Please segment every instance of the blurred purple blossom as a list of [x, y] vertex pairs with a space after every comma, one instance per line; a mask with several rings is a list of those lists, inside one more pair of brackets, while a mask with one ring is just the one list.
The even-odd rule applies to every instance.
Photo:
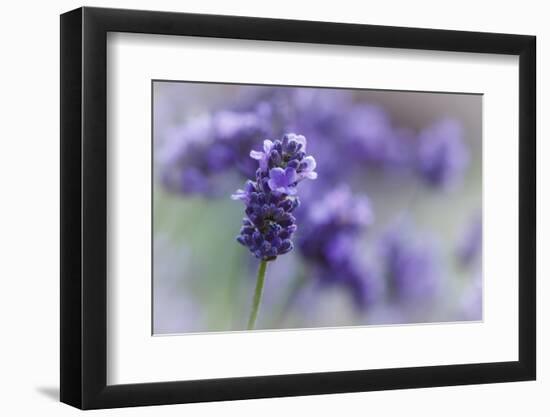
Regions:
[[156, 157], [160, 170], [159, 174], [162, 182], [167, 189], [175, 193], [212, 195], [216, 193], [216, 176], [223, 173], [232, 168], [244, 175], [253, 175], [256, 168], [254, 163], [248, 156], [248, 151], [251, 146], [270, 132], [270, 110], [267, 104], [261, 104], [254, 111], [246, 112], [220, 111], [210, 115], [206, 115], [195, 118], [182, 126], [171, 129], [166, 135], [158, 151]]
[[418, 138], [419, 142], [418, 149], [418, 169], [421, 176], [428, 184], [435, 187], [448, 188], [461, 180], [469, 163], [469, 153], [463, 140], [463, 130], [462, 126], [458, 121], [446, 118], [439, 121], [422, 130], [419, 134]]
[[253, 110], [244, 112], [232, 111], [223, 111], [216, 114], [216, 118], [217, 134], [215, 139], [220, 141], [232, 154], [235, 167], [240, 174], [246, 177], [252, 177], [256, 170], [257, 166], [254, 161], [250, 159], [249, 154], [250, 149], [258, 142], [271, 135], [272, 131], [272, 123], [273, 111], [272, 106], [265, 102], [260, 102]]
[[394, 168], [406, 166], [410, 159], [410, 147], [413, 137], [412, 132], [406, 129], [399, 129], [392, 126], [389, 116], [381, 107], [368, 104], [361, 104], [353, 107], [346, 112], [346, 118], [342, 125], [343, 131], [342, 135], [346, 140], [351, 155], [359, 161], [375, 166], [389, 168]]
[[299, 244], [300, 251], [306, 260], [314, 269], [318, 278], [325, 284], [339, 284], [348, 289], [357, 307], [364, 308], [372, 303], [374, 296], [373, 275], [371, 270], [363, 263], [358, 260], [362, 258], [356, 252], [358, 240], [361, 236], [373, 222], [373, 215], [369, 200], [366, 196], [354, 196], [346, 185], [342, 185], [327, 193], [323, 199], [310, 202], [309, 210], [304, 219], [304, 226], [301, 232]]
[[401, 224], [395, 224], [381, 238], [379, 250], [383, 265], [384, 274], [387, 281], [387, 288], [389, 299], [395, 302], [417, 303], [422, 300], [430, 299], [436, 292], [438, 288], [438, 274], [435, 248], [424, 239], [415, 237], [408, 226]]
[[316, 139], [310, 143], [321, 167], [322, 178], [334, 187], [336, 178], [341, 177], [343, 173], [355, 167], [360, 168], [368, 167], [377, 168], [399, 168], [408, 166], [410, 162], [411, 144], [414, 138], [411, 130], [392, 126], [389, 115], [382, 107], [371, 104], [354, 102], [352, 92], [333, 89], [312, 89], [302, 88], [292, 92], [290, 100], [293, 110], [289, 113], [288, 122], [290, 127]]
[[325, 195], [324, 197], [318, 204], [312, 205], [309, 211], [309, 219], [313, 224], [325, 227], [337, 227], [339, 231], [351, 232], [355, 234], [364, 230], [374, 222], [374, 216], [369, 199], [366, 195], [360, 195], [354, 196], [347, 185], [342, 184], [337, 187]]
[[[158, 155], [161, 182], [170, 190], [175, 192], [210, 195], [217, 194], [215, 177], [231, 170], [249, 178], [253, 176], [257, 165], [253, 159], [260, 161], [260, 166], [265, 167], [267, 163], [266, 156], [270, 152], [271, 141], [265, 140], [263, 150], [254, 150], [249, 159], [249, 152], [254, 145], [272, 135], [285, 131], [299, 131], [311, 138], [309, 146], [320, 165], [323, 179], [327, 186], [335, 186], [343, 174], [351, 169], [383, 168], [398, 172], [410, 167], [414, 161], [419, 172], [428, 184], [440, 187], [446, 187], [458, 181], [469, 161], [468, 153], [462, 140], [462, 126], [454, 120], [444, 119], [422, 130], [416, 138], [411, 129], [393, 126], [389, 115], [382, 107], [367, 103], [355, 103], [350, 91], [331, 89], [288, 88], [275, 87], [259, 89], [252, 94], [242, 94], [230, 110], [221, 110], [205, 116], [195, 118], [184, 125], [169, 131], [160, 145]], [[303, 171], [302, 177], [313, 177], [314, 166]]]
[[347, 111], [352, 105], [352, 97], [349, 91], [333, 89], [322, 89], [300, 88], [289, 92], [289, 99], [292, 104], [292, 110], [289, 114], [288, 122], [297, 124], [296, 128], [301, 128], [300, 132], [308, 132], [320, 134], [324, 137], [330, 136], [341, 130], [341, 122]]

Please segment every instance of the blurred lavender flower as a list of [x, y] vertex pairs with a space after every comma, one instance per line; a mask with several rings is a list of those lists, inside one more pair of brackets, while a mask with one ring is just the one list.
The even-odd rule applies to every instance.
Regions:
[[459, 243], [457, 250], [458, 259], [460, 264], [465, 267], [473, 265], [479, 258], [480, 260], [482, 241], [482, 216], [479, 212], [467, 226]]
[[270, 109], [266, 103], [258, 105], [253, 111], [244, 112], [222, 111], [209, 115], [196, 118], [183, 126], [175, 129], [168, 133], [158, 152], [157, 158], [160, 168], [160, 176], [163, 184], [169, 191], [187, 194], [194, 194], [211, 195], [217, 193], [215, 177], [233, 168], [244, 175], [252, 175], [255, 171], [255, 166], [248, 156], [248, 150], [258, 139], [267, 135], [270, 129]]
[[348, 186], [342, 185], [325, 195], [322, 200], [312, 203], [305, 219], [305, 225], [299, 241], [299, 246], [302, 256], [315, 268], [318, 278], [325, 284], [340, 284], [345, 286], [350, 292], [357, 307], [365, 309], [373, 300], [373, 285], [371, 272], [364, 264], [360, 264], [356, 255], [356, 250], [358, 238], [373, 222], [373, 215], [369, 201], [366, 196], [353, 196]]
[[282, 140], [272, 141], [268, 140], [264, 141], [263, 151], [250, 151], [250, 157], [260, 162], [260, 166], [257, 171], [255, 181], [247, 181], [244, 189], [238, 189], [231, 199], [244, 201], [246, 207], [245, 212], [247, 217], [243, 218], [243, 224], [237, 241], [248, 248], [256, 257], [262, 260], [273, 260], [278, 256], [286, 253], [293, 249], [292, 236], [297, 229], [295, 217], [291, 214], [299, 204], [296, 187], [300, 181], [307, 178], [316, 179], [315, 166], [315, 160], [310, 156], [306, 156], [306, 137], [290, 133], [283, 136]]
[[333, 227], [337, 225], [339, 230], [343, 230], [347, 232], [358, 232], [362, 230], [373, 223], [374, 217], [368, 197], [366, 195], [358, 196], [354, 196], [348, 186], [343, 184], [328, 193], [317, 205], [311, 207], [309, 211], [310, 219], [314, 224]]
[[155, 153], [155, 157], [158, 163], [161, 182], [169, 191], [187, 193], [208, 193], [210, 189], [209, 175], [210, 171], [208, 153], [209, 147], [212, 143], [213, 131], [211, 117], [205, 116], [196, 118], [182, 127], [173, 128], [166, 134], [162, 144]]
[[289, 122], [302, 129], [301, 131], [319, 134], [322, 138], [332, 137], [342, 129], [341, 123], [347, 111], [352, 104], [351, 99], [351, 94], [347, 91], [331, 89], [322, 89], [300, 88], [290, 91], [289, 99], [292, 104], [293, 110], [293, 117], [289, 117]]
[[437, 289], [438, 278], [434, 248], [423, 241], [420, 243], [413, 240], [410, 230], [399, 224], [391, 227], [382, 237], [379, 249], [383, 264], [384, 273], [387, 280], [388, 299], [401, 303], [418, 304], [421, 299], [428, 299], [434, 295]]
[[340, 139], [345, 115], [351, 105], [351, 94], [347, 90], [299, 88], [289, 91], [288, 100], [290, 104], [286, 120], [288, 130], [302, 132], [306, 137], [313, 138], [308, 145], [320, 167], [320, 173], [323, 180], [331, 185], [331, 179], [341, 177], [344, 172], [350, 165], [342, 162], [347, 158], [343, 153], [343, 143]]
[[407, 130], [394, 128], [391, 124], [388, 114], [380, 107], [368, 104], [355, 105], [355, 106], [346, 113], [346, 119], [342, 125], [343, 135], [347, 142], [350, 153], [355, 159], [376, 166], [393, 168], [405, 166], [409, 161], [410, 143], [413, 135]]
[[240, 174], [246, 177], [252, 177], [255, 173], [257, 166], [249, 157], [249, 150], [263, 137], [269, 136], [272, 131], [272, 126], [273, 108], [266, 102], [261, 102], [250, 111], [223, 111], [216, 113], [214, 117], [216, 129], [216, 139], [232, 153], [233, 157], [233, 164]]
[[463, 128], [456, 120], [450, 119], [443, 119], [422, 130], [419, 135], [418, 162], [418, 169], [421, 176], [428, 184], [437, 187], [447, 188], [455, 184], [461, 179], [469, 163], [469, 153], [463, 141]]

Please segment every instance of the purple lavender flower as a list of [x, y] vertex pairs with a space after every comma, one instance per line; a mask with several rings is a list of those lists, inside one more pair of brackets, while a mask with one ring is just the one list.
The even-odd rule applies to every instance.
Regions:
[[272, 127], [273, 111], [272, 106], [265, 102], [261, 102], [251, 110], [247, 111], [221, 111], [215, 114], [214, 118], [216, 129], [216, 140], [229, 149], [233, 156], [233, 165], [239, 173], [246, 177], [254, 176], [257, 166], [249, 157], [249, 150], [257, 143], [260, 138], [268, 136], [273, 131]]
[[165, 135], [165, 139], [155, 153], [160, 169], [159, 173], [162, 183], [167, 190], [174, 192], [207, 194], [211, 192], [210, 173], [210, 166], [208, 153], [212, 145], [213, 131], [211, 118], [206, 116], [196, 118], [182, 127], [172, 129]]
[[251, 151], [250, 156], [260, 162], [256, 175], [255, 181], [247, 181], [244, 189], [238, 189], [231, 199], [244, 201], [246, 207], [245, 211], [246, 215], [237, 241], [247, 248], [258, 258], [264, 261], [273, 260], [278, 256], [293, 250], [292, 235], [297, 229], [296, 220], [292, 213], [299, 204], [296, 187], [300, 181], [307, 178], [313, 179], [317, 177], [314, 171], [316, 161], [310, 156], [306, 156], [306, 137], [290, 133], [283, 136], [282, 140], [273, 141], [268, 140], [264, 141], [263, 151]]
[[[250, 150], [250, 158], [257, 160], [262, 171], [266, 171], [268, 168], [270, 153], [273, 148], [273, 142], [270, 140], [264, 140], [263, 145], [263, 152], [261, 151]], [[273, 153], [274, 157], [280, 157], [280, 155]]]
[[[180, 191], [186, 194], [200, 194], [207, 195], [212, 192], [212, 185], [208, 176], [199, 168], [191, 166], [181, 170], [180, 177], [175, 180], [179, 183], [179, 189], [176, 191]], [[166, 175], [163, 179], [166, 187], [173, 190], [178, 186], [173, 183], [171, 178]]]
[[421, 176], [428, 184], [437, 187], [447, 188], [457, 183], [462, 177], [469, 162], [469, 153], [463, 141], [463, 131], [462, 127], [456, 120], [448, 119], [443, 119], [424, 129], [420, 133], [418, 138], [419, 142], [418, 155], [418, 169]]
[[256, 168], [248, 156], [248, 150], [259, 138], [266, 135], [270, 129], [270, 111], [268, 105], [259, 104], [253, 111], [220, 111], [211, 115], [196, 118], [182, 127], [173, 130], [166, 137], [157, 154], [162, 182], [169, 191], [187, 194], [195, 194], [210, 195], [215, 193], [217, 185], [216, 176], [224, 173], [233, 168], [244, 175], [253, 175]]
[[373, 300], [374, 293], [372, 272], [363, 264], [357, 262], [356, 249], [359, 237], [373, 221], [373, 215], [369, 201], [366, 196], [353, 196], [348, 186], [341, 185], [329, 193], [320, 201], [312, 202], [309, 210], [304, 220], [305, 225], [299, 243], [300, 252], [312, 267], [316, 270], [316, 274], [322, 284], [339, 284], [348, 289], [357, 307], [362, 309], [370, 305]]
[[404, 143], [405, 135], [405, 131], [396, 129], [392, 126], [388, 114], [381, 108], [377, 106], [366, 104], [361, 105], [357, 105], [347, 113], [347, 119], [344, 125], [344, 136], [347, 140], [348, 144], [353, 155], [365, 162], [378, 166], [391, 167], [402, 165], [407, 162], [406, 143]]
[[422, 299], [428, 299], [433, 296], [437, 288], [438, 280], [434, 249], [424, 242], [420, 243], [413, 240], [409, 229], [398, 225], [390, 228], [383, 237], [380, 243], [380, 254], [383, 261], [383, 268], [387, 281], [388, 293], [390, 300], [415, 304]]
[[314, 224], [326, 226], [329, 225], [333, 226], [338, 225], [339, 230], [343, 229], [347, 231], [360, 232], [373, 223], [374, 217], [371, 206], [370, 201], [366, 195], [362, 195], [354, 196], [347, 185], [340, 185], [327, 194], [318, 204], [312, 206], [309, 212], [310, 218]]

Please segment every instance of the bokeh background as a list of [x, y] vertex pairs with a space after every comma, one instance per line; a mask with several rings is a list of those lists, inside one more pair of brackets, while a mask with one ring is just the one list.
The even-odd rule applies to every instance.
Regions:
[[243, 330], [250, 310], [258, 262], [236, 239], [244, 213], [243, 204], [230, 199], [230, 195], [254, 174], [257, 162], [249, 157], [250, 149], [261, 150], [263, 139], [279, 139], [284, 133], [293, 132], [307, 136], [309, 153], [317, 159], [318, 180], [300, 183], [301, 206], [295, 212], [298, 223], [294, 250], [269, 263], [261, 308], [256, 329], [276, 329], [469, 321], [482, 319], [481, 229], [482, 189], [482, 96], [471, 94], [338, 89], [153, 81], [153, 334]]

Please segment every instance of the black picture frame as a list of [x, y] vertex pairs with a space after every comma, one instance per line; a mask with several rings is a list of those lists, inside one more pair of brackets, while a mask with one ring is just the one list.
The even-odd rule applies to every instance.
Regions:
[[[61, 401], [82, 409], [90, 409], [335, 393], [532, 380], [536, 377], [536, 38], [532, 36], [304, 21], [83, 7], [61, 15], [61, 349]], [[122, 32], [345, 45], [519, 55], [519, 306], [519, 361], [299, 374], [119, 385], [107, 385], [107, 179], [106, 42], [108, 32]]]

